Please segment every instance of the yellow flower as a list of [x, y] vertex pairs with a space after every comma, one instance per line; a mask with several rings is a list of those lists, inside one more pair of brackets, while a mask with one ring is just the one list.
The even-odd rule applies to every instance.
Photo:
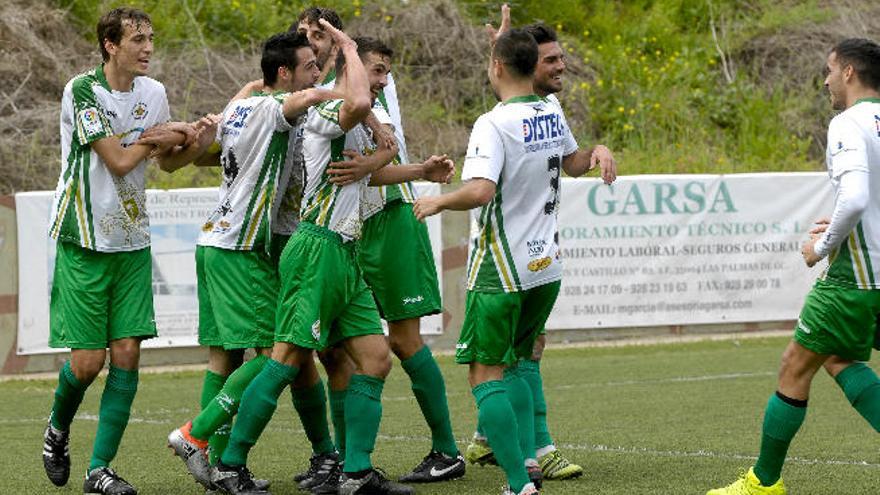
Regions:
[[588, 82], [581, 82], [580, 85], [581, 88], [584, 89], [588, 89], [590, 86]]
[[589, 37], [590, 33], [590, 31], [588, 30], [584, 30], [583, 32], [583, 36], [585, 37]]
[[357, 10], [356, 8], [353, 15], [356, 17], [360, 17], [361, 15], [361, 10], [358, 8]]
[[656, 109], [660, 109], [661, 105], [660, 104], [655, 102], [653, 105], [653, 108]]
[[386, 15], [384, 19], [386, 21], [384, 22], [390, 23], [392, 20], [393, 19], [392, 16], [388, 15]]
[[636, 110], [634, 109], [630, 109], [629, 111], [629, 115], [634, 115], [636, 112]]
[[625, 113], [625, 108], [623, 106], [619, 106], [617, 109], [618, 112], [621, 113]]
[[716, 63], [714, 59], [710, 59], [708, 62], [708, 63], [710, 66], [714, 66]]
[[603, 87], [604, 83], [605, 82], [601, 79], [599, 79], [596, 81], [596, 85], [599, 87]]

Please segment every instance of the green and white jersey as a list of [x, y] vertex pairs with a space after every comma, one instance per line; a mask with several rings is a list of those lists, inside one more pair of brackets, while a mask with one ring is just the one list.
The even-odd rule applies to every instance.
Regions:
[[462, 172], [462, 181], [480, 178], [491, 180], [496, 184], [496, 195], [487, 205], [471, 211], [471, 230], [467, 280], [467, 290], [491, 292], [513, 292], [526, 290], [561, 279], [562, 271], [558, 241], [557, 215], [562, 157], [575, 151], [566, 148], [570, 131], [561, 110], [535, 95], [530, 95], [507, 100], [479, 118], [473, 127]]
[[169, 110], [164, 85], [148, 77], [136, 77], [129, 92], [113, 91], [107, 82], [102, 65], [75, 77], [66, 84], [63, 94], [60, 123], [62, 168], [54, 197], [50, 222], [49, 234], [52, 238], [77, 244], [84, 248], [104, 252], [129, 251], [141, 249], [150, 245], [149, 221], [146, 209], [144, 174], [147, 159], [123, 177], [113, 175], [90, 144], [106, 137], [118, 137], [123, 147], [135, 143], [146, 129], [169, 120]]
[[217, 131], [221, 149], [221, 163], [223, 170], [223, 181], [220, 187], [218, 205], [203, 225], [197, 244], [235, 250], [270, 249], [272, 211], [280, 172], [294, 163], [291, 141], [296, 139], [295, 127], [283, 116], [282, 103], [286, 93], [277, 93], [272, 95], [259, 95], [230, 102], [225, 109]]
[[[388, 85], [380, 92], [377, 100], [373, 102], [373, 110], [382, 124], [387, 123], [392, 126], [399, 150], [398, 155], [389, 166], [409, 163], [407, 154], [400, 109], [395, 85], [392, 74], [388, 73]], [[402, 201], [413, 204], [417, 198], [415, 189], [411, 181], [398, 184], [374, 187], [367, 193], [371, 203], [376, 204], [381, 201], [381, 208], [366, 212], [365, 220], [382, 209], [387, 205], [397, 201]], [[318, 87], [324, 89], [333, 89], [335, 85], [335, 72], [331, 72]], [[385, 121], [380, 115], [386, 115], [389, 120]]]
[[[362, 154], [371, 154], [375, 148], [370, 131], [365, 125], [359, 124], [345, 133], [339, 125], [339, 112], [344, 100], [339, 99], [323, 102], [309, 109], [304, 126], [303, 139], [303, 159], [305, 171], [305, 188], [302, 207], [302, 220], [327, 228], [338, 233], [347, 241], [358, 239], [366, 213], [380, 210], [381, 206], [374, 203], [368, 192], [369, 175], [356, 183], [340, 187], [330, 182], [326, 170], [329, 163], [346, 160], [342, 150], [350, 149]], [[388, 123], [390, 119], [373, 110], [381, 124]]]
[[291, 133], [292, 138], [289, 153], [291, 157], [290, 165], [283, 168], [279, 177], [278, 186], [279, 195], [274, 204], [272, 216], [272, 233], [291, 236], [300, 222], [300, 211], [303, 193], [304, 181], [304, 169], [302, 155], [303, 124], [305, 119], [305, 114], [297, 120], [295, 128]]
[[860, 101], [835, 117], [829, 124], [826, 161], [834, 192], [837, 198], [842, 174], [853, 171], [867, 172], [868, 176], [868, 204], [854, 228], [848, 233], [842, 233], [847, 237], [829, 253], [829, 266], [821, 277], [835, 284], [862, 289], [880, 289], [880, 99], [866, 99]]
[[[389, 166], [409, 163], [407, 153], [395, 83], [392, 76], [388, 73], [388, 84], [379, 95], [376, 104], [381, 106], [389, 115], [392, 123], [399, 150], [398, 156]], [[399, 201], [414, 203], [417, 198], [415, 188], [411, 182], [403, 183], [378, 187], [378, 195], [382, 198], [383, 206]]]

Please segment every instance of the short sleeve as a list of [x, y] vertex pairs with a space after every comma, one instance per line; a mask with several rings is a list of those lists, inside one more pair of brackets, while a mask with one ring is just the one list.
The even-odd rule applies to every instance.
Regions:
[[828, 168], [832, 178], [838, 178], [845, 173], [851, 171], [861, 171], [868, 172], [867, 147], [862, 130], [849, 116], [842, 114], [832, 120], [828, 132]]
[[561, 114], [564, 127], [564, 131], [563, 156], [568, 156], [578, 151], [579, 147], [577, 142], [570, 127], [569, 126], [564, 114], [560, 108], [560, 114]]
[[393, 121], [389, 113], [379, 101], [378, 98], [372, 108], [372, 113], [377, 119], [380, 124], [384, 125], [388, 125], [394, 128], [395, 126]]
[[309, 108], [305, 126], [310, 131], [320, 135], [325, 136], [331, 139], [344, 135], [345, 133], [339, 124], [339, 113], [344, 100], [339, 99], [326, 101]]
[[103, 108], [97, 100], [90, 80], [86, 78], [80, 78], [73, 83], [72, 90], [75, 132], [75, 139], [81, 145], [86, 145], [93, 142], [113, 135], [112, 126], [105, 116]]
[[285, 93], [267, 98], [267, 103], [270, 109], [274, 128], [276, 132], [283, 132], [292, 130], [295, 127], [288, 121], [283, 112], [283, 104], [284, 100], [290, 93]]
[[476, 122], [472, 130], [462, 171], [462, 180], [466, 181], [475, 178], [483, 178], [498, 183], [502, 171], [504, 160], [504, 150], [502, 138], [498, 130], [489, 118], [490, 113], [480, 117]]

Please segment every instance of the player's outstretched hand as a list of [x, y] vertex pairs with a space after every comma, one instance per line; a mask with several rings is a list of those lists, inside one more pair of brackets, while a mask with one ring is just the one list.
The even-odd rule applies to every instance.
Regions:
[[598, 166], [604, 183], [610, 185], [617, 179], [617, 165], [612, 153], [605, 145], [596, 145], [593, 150], [590, 159], [590, 170], [594, 169]]
[[511, 24], [510, 15], [510, 10], [509, 5], [505, 3], [501, 8], [502, 18], [500, 26], [497, 30], [489, 22], [485, 25], [488, 36], [489, 36], [490, 46], [494, 46], [497, 39], [501, 34], [510, 29]]
[[330, 163], [325, 172], [332, 177], [328, 180], [332, 183], [339, 186], [345, 186], [356, 182], [362, 179], [368, 174], [372, 172], [373, 166], [369, 161], [368, 157], [349, 149], [342, 152], [348, 159], [343, 161]]
[[417, 219], [421, 221], [428, 217], [436, 214], [442, 211], [440, 196], [428, 196], [417, 199], [413, 206], [413, 212]]
[[215, 114], [208, 114], [192, 124], [197, 132], [196, 144], [202, 148], [206, 148], [214, 142], [216, 138], [217, 128], [222, 118], [222, 116]]
[[445, 184], [450, 183], [455, 174], [455, 166], [453, 161], [445, 154], [440, 156], [434, 155], [428, 158], [423, 164], [424, 179], [428, 181]]

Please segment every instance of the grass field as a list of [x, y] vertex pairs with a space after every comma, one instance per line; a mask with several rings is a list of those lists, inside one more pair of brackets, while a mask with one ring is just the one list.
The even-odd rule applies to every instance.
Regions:
[[[577, 481], [547, 482], [544, 494], [702, 494], [711, 487], [731, 482], [739, 469], [750, 466], [757, 451], [763, 408], [775, 385], [775, 374], [785, 339], [759, 339], [753, 340], [631, 347], [547, 350], [543, 366], [552, 433], [563, 452], [586, 467], [587, 475]], [[815, 382], [806, 423], [791, 448], [784, 476], [791, 495], [877, 494], [880, 483], [880, 445], [877, 434], [850, 407], [833, 381], [823, 374]], [[202, 373], [142, 374], [139, 392], [115, 468], [145, 494], [198, 494], [202, 492], [164, 445], [167, 433], [196, 413]], [[89, 458], [103, 382], [96, 382], [87, 395], [72, 429], [73, 474], [67, 488], [55, 489], [44, 477], [40, 459], [41, 436], [55, 384], [51, 381], [13, 381], [0, 384], [0, 421], [3, 433], [1, 494], [81, 493], [81, 477]], [[394, 477], [412, 466], [429, 450], [429, 437], [401, 368], [396, 365], [385, 389], [383, 422], [374, 460]], [[307, 464], [309, 449], [286, 392], [273, 420], [252, 454], [250, 465], [258, 476], [273, 479], [273, 494], [298, 493], [289, 476]], [[445, 376], [456, 435], [463, 450], [474, 427], [475, 409], [466, 381], [465, 369], [445, 356], [439, 359]], [[499, 494], [503, 479], [500, 469], [470, 467], [464, 480], [420, 488], [418, 494]]]

